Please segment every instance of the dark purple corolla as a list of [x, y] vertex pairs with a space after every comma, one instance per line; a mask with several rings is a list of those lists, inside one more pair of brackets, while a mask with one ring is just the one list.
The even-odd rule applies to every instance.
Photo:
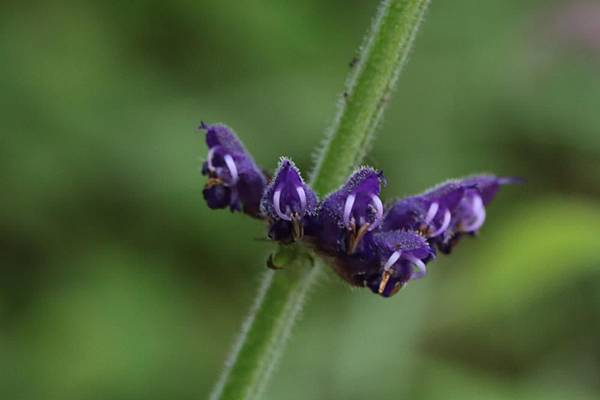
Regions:
[[303, 238], [305, 225], [309, 225], [316, 212], [318, 200], [316, 195], [310, 187], [304, 182], [298, 169], [290, 159], [282, 157], [273, 179], [265, 191], [261, 203], [261, 213], [268, 218], [270, 224], [269, 231], [269, 237], [273, 240], [290, 243]]
[[241, 211], [268, 222], [268, 235], [270, 239], [285, 244], [302, 241], [327, 260], [338, 274], [353, 286], [366, 287], [385, 298], [391, 296], [410, 281], [425, 276], [427, 263], [435, 258], [435, 249], [447, 254], [464, 234], [473, 235], [481, 229], [486, 217], [486, 209], [502, 185], [516, 183], [519, 179], [481, 175], [445, 182], [421, 194], [399, 200], [385, 208], [380, 197], [382, 186], [386, 184], [383, 173], [369, 167], [362, 167], [355, 171], [343, 185], [320, 202], [311, 187], [303, 181], [300, 171], [290, 159], [282, 157], [272, 180], [267, 186], [267, 180], [231, 129], [223, 125], [211, 125], [201, 124], [201, 128], [206, 130], [206, 143], [210, 149], [201, 172], [209, 177], [203, 193], [210, 208], [229, 208], [233, 211]]
[[453, 247], [464, 234], [474, 235], [479, 231], [486, 219], [486, 206], [491, 202], [502, 185], [518, 183], [522, 180], [516, 178], [502, 177], [496, 177], [492, 175], [480, 175], [471, 177], [458, 181], [464, 188], [464, 193], [457, 206], [453, 211], [450, 225], [443, 235], [436, 239], [435, 243], [440, 250], [445, 253], [449, 253]]
[[[408, 197], [392, 204], [385, 212], [383, 219], [379, 217], [377, 202], [374, 198], [379, 192], [380, 186], [376, 184], [376, 176], [382, 177], [370, 168], [352, 177], [347, 184], [324, 201], [319, 211], [318, 220], [321, 224], [316, 248], [327, 254], [337, 252], [333, 265], [338, 274], [353, 285], [369, 287], [372, 291], [386, 297], [393, 295], [409, 281], [420, 278], [426, 273], [425, 265], [435, 257], [434, 246], [447, 254], [463, 234], [473, 234], [479, 231], [485, 220], [486, 212], [485, 207], [491, 202], [501, 185], [519, 182], [513, 178], [500, 178], [490, 175], [483, 175], [445, 182], [419, 195]], [[353, 206], [356, 199], [347, 198], [358, 191], [362, 194], [358, 196], [366, 206], [357, 209], [355, 215]], [[358, 228], [352, 225], [358, 220]], [[362, 239], [361, 244], [355, 243]]]
[[365, 246], [361, 246], [365, 237], [380, 226], [383, 218], [384, 208], [380, 197], [381, 187], [386, 183], [382, 173], [368, 167], [362, 167], [353, 173], [342, 187], [325, 198], [319, 209], [319, 228], [317, 234], [319, 245], [328, 251], [341, 252], [352, 254], [362, 251]]
[[408, 197], [394, 203], [386, 213], [382, 228], [383, 231], [398, 229], [409, 229], [421, 232], [425, 237], [430, 238], [438, 237], [446, 231], [451, 223], [452, 212], [458, 205], [464, 194], [464, 187], [460, 183], [451, 181], [440, 185], [420, 195]]
[[206, 143], [209, 149], [207, 159], [202, 166], [202, 174], [208, 176], [208, 180], [203, 191], [204, 198], [210, 208], [216, 209], [229, 207], [233, 211], [241, 211], [255, 217], [259, 217], [259, 207], [261, 198], [267, 182], [264, 175], [231, 129], [224, 125], [217, 124], [209, 125], [202, 123], [200, 128], [206, 131]]
[[486, 213], [485, 206], [490, 203], [501, 185], [516, 182], [514, 178], [500, 178], [490, 175], [481, 175], [458, 180], [452, 180], [444, 183], [422, 194], [406, 198], [393, 203], [385, 215], [382, 230], [405, 229], [417, 230], [442, 252], [448, 253], [454, 245], [463, 234], [473, 234], [479, 231], [485, 220]]

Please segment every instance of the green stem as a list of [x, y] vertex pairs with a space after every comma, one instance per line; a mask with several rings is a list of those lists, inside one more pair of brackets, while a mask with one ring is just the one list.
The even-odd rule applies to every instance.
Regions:
[[[381, 118], [398, 76], [406, 59], [423, 16], [430, 0], [383, 0], [370, 30], [367, 34], [359, 52], [358, 59], [351, 72], [338, 111], [319, 156], [311, 180], [313, 188], [322, 196], [338, 187], [362, 160]], [[210, 400], [246, 400], [259, 399], [281, 354], [310, 287], [323, 269], [321, 259], [313, 266], [306, 254], [293, 245], [292, 249], [281, 246], [275, 258], [275, 265], [289, 266], [285, 271], [267, 271], [254, 304], [244, 324], [226, 365], [225, 369], [211, 395]]]
[[431, 0], [383, 0], [373, 25], [362, 46], [355, 65], [350, 75], [333, 124], [328, 133], [326, 142], [318, 158], [312, 177], [312, 186], [321, 196], [341, 185], [351, 170], [362, 161], [382, 117], [385, 107], [389, 102], [391, 94], [401, 70], [404, 65], [426, 9]]
[[259, 399], [263, 391], [288, 339], [295, 321], [301, 309], [308, 290], [322, 269], [321, 265], [305, 268], [289, 268], [284, 271], [267, 270], [264, 276], [255, 302], [243, 325], [232, 351], [226, 363], [225, 369], [211, 395], [209, 400], [226, 399]]

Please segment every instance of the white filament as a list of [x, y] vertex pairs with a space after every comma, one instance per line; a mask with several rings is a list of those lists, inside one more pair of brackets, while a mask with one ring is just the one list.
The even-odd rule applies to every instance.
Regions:
[[433, 220], [437, 214], [439, 209], [439, 205], [437, 202], [433, 202], [430, 206], [427, 212], [425, 219], [425, 224], [430, 224]]
[[371, 194], [371, 199], [376, 210], [376, 215], [374, 223], [369, 227], [369, 230], [372, 230], [378, 226], [381, 221], [383, 217], [383, 205], [381, 200], [377, 195], [373, 194]]
[[400, 257], [402, 253], [402, 251], [400, 250], [398, 251], [393, 252], [386, 262], [386, 263], [384, 266], [384, 270], [388, 270], [397, 262]]
[[231, 184], [234, 185], [236, 184], [239, 178], [237, 167], [231, 155], [227, 154], [224, 156], [224, 160], [230, 172], [230, 173], [232, 180]]
[[344, 211], [343, 218], [344, 225], [348, 227], [350, 224], [350, 217], [351, 213], [355, 200], [356, 196], [354, 194], [350, 194], [346, 199], [344, 207]]
[[473, 232], [478, 230], [483, 224], [485, 220], [486, 214], [484, 205], [482, 199], [479, 195], [475, 195], [472, 201], [471, 208], [472, 206], [472, 211], [475, 216], [474, 220], [470, 224], [462, 225], [462, 230], [466, 232]]
[[210, 148], [207, 157], [207, 161], [209, 169], [209, 170], [214, 171], [215, 171], [215, 168], [212, 162], [212, 160], [214, 156], [214, 154], [217, 148], [217, 146]]
[[302, 186], [297, 186], [296, 189], [296, 191], [298, 195], [300, 200], [301, 210], [305, 210], [306, 208], [307, 201], [306, 200], [306, 195], [305, 191]]
[[423, 278], [426, 274], [426, 267], [424, 263], [419, 259], [411, 255], [410, 255], [406, 257], [417, 269], [418, 270], [412, 272], [410, 279], [413, 280], [419, 279]]
[[283, 213], [280, 207], [280, 204], [281, 190], [276, 190], [274, 193], [273, 198], [274, 208], [277, 215], [282, 219], [287, 221], [291, 221], [291, 218], [287, 215]]
[[445, 210], [444, 217], [442, 225], [436, 231], [429, 235], [429, 237], [435, 237], [441, 234], [445, 231], [446, 231], [450, 224], [451, 220], [451, 214], [449, 210]]

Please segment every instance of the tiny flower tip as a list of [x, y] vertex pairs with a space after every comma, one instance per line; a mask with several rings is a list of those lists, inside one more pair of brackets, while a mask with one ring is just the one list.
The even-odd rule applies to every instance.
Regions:
[[378, 173], [379, 178], [382, 186], [387, 186], [387, 180], [384, 174], [384, 171], [382, 170], [381, 169]]
[[518, 177], [498, 177], [494, 175], [488, 175], [485, 174], [481, 175], [477, 175], [466, 178], [461, 181], [468, 193], [470, 189], [474, 189], [479, 193], [483, 200], [484, 205], [488, 205], [492, 201], [500, 187], [504, 185], [525, 183], [523, 179]]
[[296, 168], [295, 164], [291, 158], [292, 157], [284, 156], [280, 156], [279, 161], [279, 168], [281, 168], [283, 166], [287, 166], [292, 165]]
[[518, 184], [526, 184], [527, 182], [525, 178], [519, 177], [499, 177], [497, 182], [501, 185]]
[[383, 170], [379, 170], [374, 168], [370, 166], [360, 166], [353, 174], [353, 176], [356, 175], [360, 176], [363, 179], [377, 179], [382, 186], [385, 186], [387, 183]]
[[278, 179], [285, 181], [286, 180], [292, 180], [297, 181], [301, 184], [305, 183], [304, 182], [299, 169], [291, 159], [287, 157], [281, 156], [279, 164], [274, 175], [274, 181]]

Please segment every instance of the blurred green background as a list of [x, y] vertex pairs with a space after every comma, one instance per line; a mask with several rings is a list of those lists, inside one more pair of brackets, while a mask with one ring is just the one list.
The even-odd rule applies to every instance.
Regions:
[[[344, 0], [258, 1], [8, 1], [0, 4], [0, 259], [0, 399], [205, 399], [254, 296], [270, 247], [261, 223], [224, 211], [209, 211], [203, 202], [200, 163], [207, 150], [196, 128], [201, 120], [231, 124], [263, 167], [273, 169], [280, 154], [291, 155], [306, 172], [311, 167], [311, 157], [331, 119], [352, 58], [377, 6], [375, 1]], [[446, 178], [484, 171], [526, 177], [528, 185], [504, 188], [492, 206], [479, 239], [465, 239], [451, 257], [439, 257], [424, 280], [413, 283], [389, 300], [362, 290], [352, 290], [329, 271], [317, 285], [267, 393], [267, 399], [598, 399], [600, 390], [600, 1], [434, 0], [368, 161], [388, 176], [387, 199], [418, 192]]]

